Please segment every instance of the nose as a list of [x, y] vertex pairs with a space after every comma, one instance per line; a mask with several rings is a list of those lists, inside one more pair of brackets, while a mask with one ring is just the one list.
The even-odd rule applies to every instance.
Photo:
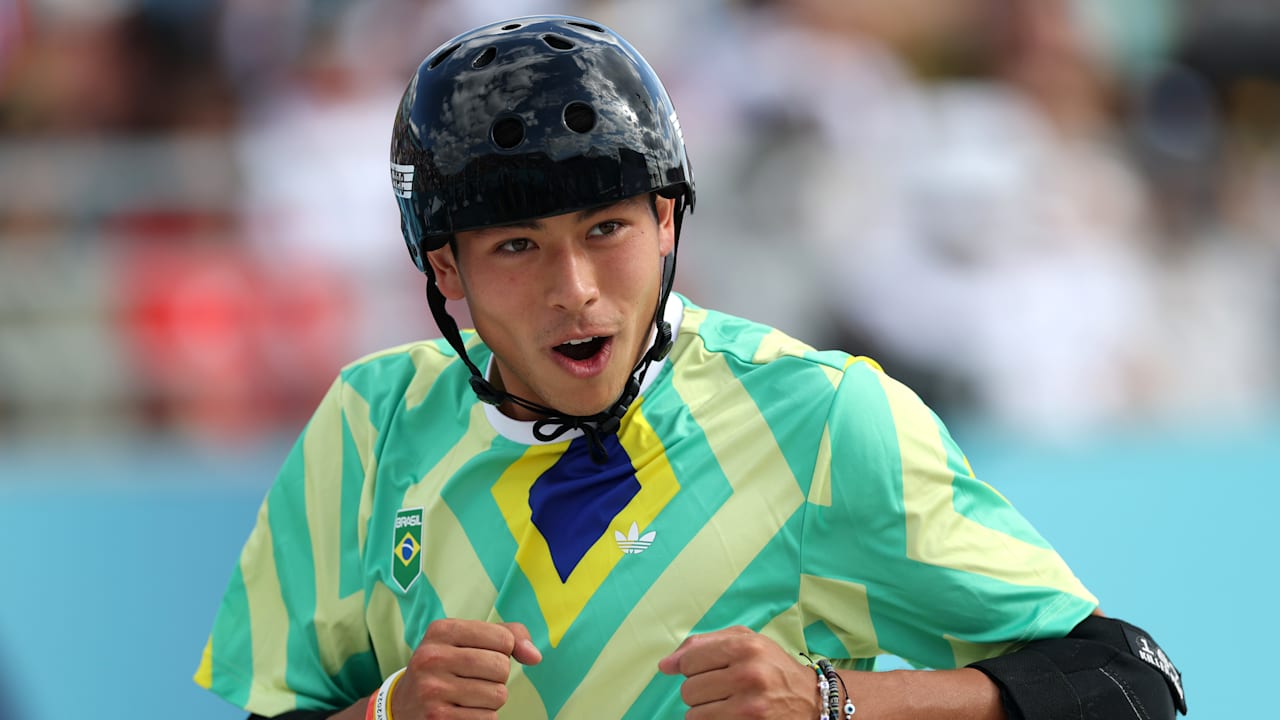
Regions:
[[551, 303], [554, 308], [573, 312], [584, 308], [595, 302], [599, 296], [596, 268], [588, 250], [575, 243], [549, 255], [550, 266], [548, 275], [550, 283], [549, 294]]

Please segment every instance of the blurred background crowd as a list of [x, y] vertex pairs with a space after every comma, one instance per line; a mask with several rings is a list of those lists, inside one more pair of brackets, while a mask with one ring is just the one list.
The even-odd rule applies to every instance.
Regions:
[[0, 0], [0, 437], [172, 432], [220, 443], [297, 429], [341, 364], [381, 347], [436, 334], [402, 243], [386, 168], [392, 113], [412, 69], [431, 48], [477, 23], [549, 10], [593, 17], [622, 31], [659, 70], [679, 110], [699, 185], [699, 206], [687, 226], [677, 287], [696, 302], [771, 323], [813, 344], [871, 355], [918, 390], [943, 416], [975, 418], [1053, 437], [1133, 422], [1217, 422], [1266, 415], [1280, 404], [1280, 4], [1271, 0], [559, 0], [277, 0]]
[[1280, 426], [1280, 0], [0, 0], [0, 566], [0, 709], [31, 719], [147, 717], [137, 700], [192, 720], [240, 716], [189, 681], [232, 562], [285, 450], [342, 364], [372, 350], [437, 334], [400, 234], [387, 168], [393, 111], [413, 68], [431, 49], [472, 26], [527, 13], [584, 14], [617, 28], [658, 68], [679, 111], [698, 183], [698, 209], [687, 221], [676, 287], [697, 303], [771, 323], [812, 344], [871, 356], [918, 391], [958, 433], [975, 466], [1043, 530], [1114, 614], [1142, 619], [1187, 673], [1191, 707], [1209, 718], [1266, 716], [1267, 644], [1251, 641], [1277, 590], [1267, 559], [1279, 493], [1273, 462]]

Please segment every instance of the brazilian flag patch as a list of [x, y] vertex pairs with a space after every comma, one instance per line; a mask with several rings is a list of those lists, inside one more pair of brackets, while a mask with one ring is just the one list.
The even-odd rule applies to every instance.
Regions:
[[393, 556], [391, 563], [393, 579], [401, 591], [407, 591], [421, 575], [422, 531], [424, 508], [418, 507], [398, 510], [395, 520]]

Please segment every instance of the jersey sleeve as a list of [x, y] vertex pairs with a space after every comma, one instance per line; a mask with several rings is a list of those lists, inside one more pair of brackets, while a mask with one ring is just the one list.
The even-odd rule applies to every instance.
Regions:
[[197, 683], [245, 710], [267, 717], [293, 710], [333, 710], [344, 708], [375, 689], [382, 678], [371, 650], [364, 615], [364, 590], [361, 560], [372, 464], [368, 407], [340, 378], [329, 390], [291, 450], [259, 510], [256, 523], [242, 551], [220, 605], [195, 678]]
[[941, 421], [910, 390], [867, 362], [855, 362], [847, 368], [834, 395], [805, 519], [802, 608], [807, 636], [817, 629], [835, 636], [854, 659], [890, 653], [921, 667], [953, 668], [1010, 651], [1031, 640], [1065, 635], [1098, 604], [1055, 551], [998, 491], [977, 478]]

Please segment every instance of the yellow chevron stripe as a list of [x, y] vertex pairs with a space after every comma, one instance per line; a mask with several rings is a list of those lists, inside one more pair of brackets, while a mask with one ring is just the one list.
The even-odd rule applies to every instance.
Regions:
[[[736, 379], [721, 356], [688, 359], [707, 368], [692, 378], [678, 374], [672, 379], [676, 390], [683, 398], [723, 396], [715, 411], [697, 403], [690, 408], [734, 492], [648, 590], [606, 644], [600, 656], [559, 713], [564, 717], [621, 717], [642, 691], [651, 676], [635, 668], [652, 668], [687, 636], [692, 626], [674, 624], [672, 619], [700, 616], [688, 604], [717, 600], [774, 536], [805, 499], [778, 446], [758, 441], [771, 433], [743, 386]], [[737, 412], [721, 412], [721, 408], [742, 408]], [[693, 346], [681, 352], [703, 352]]]
[[212, 685], [212, 636], [209, 636], [203, 651], [201, 661], [193, 679], [198, 685], [206, 689], [211, 689]]
[[800, 577], [800, 592], [806, 617], [821, 617], [846, 650], [848, 658], [857, 659], [874, 657], [882, 653], [878, 645], [877, 635], [872, 621], [865, 585], [805, 574]]
[[808, 352], [813, 351], [814, 348], [776, 329], [772, 330], [764, 336], [758, 346], [752, 360], [756, 364], [763, 364], [777, 359], [784, 356], [797, 357], [802, 357]]
[[1097, 602], [1054, 551], [1033, 545], [971, 520], [954, 509], [953, 492], [954, 473], [948, 468], [946, 449], [932, 413], [908, 388], [878, 372], [897, 429], [902, 466], [908, 556], [917, 561], [983, 575], [1013, 584], [1054, 588], [1093, 603]]
[[[423, 572], [438, 595], [445, 615], [449, 617], [480, 619], [496, 601], [497, 590], [489, 579], [481, 561], [457, 517], [441, 498], [444, 486], [465, 462], [487, 450], [496, 435], [484, 415], [483, 404], [476, 402], [469, 416], [470, 429], [432, 469], [406, 492], [400, 507], [424, 507], [423, 549]], [[376, 552], [385, 553], [388, 563], [393, 559], [394, 539], [387, 538], [385, 548], [376, 548]], [[468, 582], [458, 582], [456, 578], [467, 578]]]
[[[499, 719], [508, 718], [512, 720], [546, 720], [548, 716], [545, 708], [545, 704], [533, 683], [518, 662], [512, 661], [512, 671], [507, 683], [508, 699], [505, 705], [498, 712]], [[501, 620], [490, 620], [495, 623]]]
[[962, 640], [948, 634], [943, 636], [951, 646], [955, 660], [955, 667], [959, 668], [978, 661], [1006, 654], [1022, 644], [1014, 642], [987, 644], [975, 643]]
[[372, 646], [375, 650], [381, 675], [385, 678], [398, 669], [406, 666], [414, 648], [405, 639], [405, 628], [402, 611], [399, 605], [399, 596], [386, 585], [376, 582], [369, 596], [368, 613], [370, 617], [378, 618], [378, 622], [370, 624], [368, 630]]
[[565, 581], [561, 581], [545, 538], [532, 522], [529, 500], [530, 487], [562, 456], [564, 443], [532, 447], [493, 485], [493, 495], [519, 545], [516, 560], [530, 583], [547, 625], [550, 645], [556, 647], [588, 602], [623, 556], [615, 540], [614, 531], [627, 532], [632, 522], [646, 528], [678, 491], [679, 485], [667, 461], [661, 441], [643, 416], [643, 399], [639, 399], [627, 413], [619, 439], [636, 468], [640, 490], [617, 515], [615, 521], [591, 546]]
[[369, 404], [349, 385], [344, 402], [346, 419], [362, 465], [365, 469], [365, 479], [357, 512], [357, 540], [362, 551], [367, 547], [367, 537], [369, 521], [373, 511], [373, 500], [375, 484], [369, 480], [377, 477], [377, 457], [374, 451], [378, 437], [378, 431], [371, 421]]
[[794, 604], [776, 616], [760, 630], [761, 634], [771, 638], [792, 655], [804, 651], [806, 644], [804, 633], [804, 618], [799, 604]]
[[[296, 708], [296, 694], [288, 689], [285, 676], [288, 661], [285, 634], [289, 624], [289, 617], [284, 603], [274, 558], [273, 541], [268, 520], [270, 503], [264, 502], [260, 508], [256, 526], [247, 541], [241, 557], [241, 570], [247, 593], [247, 600], [252, 631], [252, 647], [255, 682], [251, 685], [246, 707], [261, 715], [270, 717]], [[247, 566], [243, 561], [250, 556], [259, 560], [259, 564]]]
[[412, 410], [423, 402], [433, 386], [445, 361], [444, 355], [431, 346], [423, 345], [414, 347], [410, 351], [410, 358], [415, 367], [415, 372], [404, 394], [405, 411]]
[[809, 503], [829, 508], [832, 504], [831, 461], [830, 437], [828, 428], [824, 425], [817, 452], [815, 465], [807, 499]]
[[[314, 624], [322, 667], [328, 675], [336, 675], [351, 656], [369, 650], [368, 637], [365, 627], [363, 592], [356, 592], [344, 598], [340, 597], [341, 534], [335, 530], [342, 526], [343, 442], [342, 414], [332, 409], [316, 413], [309, 425], [303, 440], [304, 484], [306, 513], [313, 556], [316, 601]], [[325, 404], [336, 404], [343, 388], [340, 380], [334, 384], [325, 400]], [[362, 403], [351, 391], [348, 396], [356, 406]], [[365, 414], [367, 425], [367, 404]]]

